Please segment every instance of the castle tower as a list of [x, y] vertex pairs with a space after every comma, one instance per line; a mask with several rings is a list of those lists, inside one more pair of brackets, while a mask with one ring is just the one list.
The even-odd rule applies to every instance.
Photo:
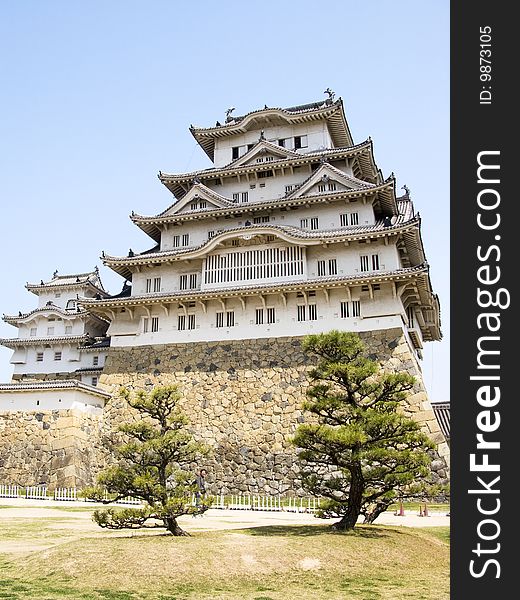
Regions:
[[52, 487], [83, 487], [92, 482], [96, 467], [103, 408], [111, 395], [97, 386], [99, 376], [103, 368], [110, 341], [105, 335], [109, 322], [78, 305], [78, 296], [89, 298], [102, 298], [109, 295], [103, 287], [97, 268], [93, 272], [59, 276], [56, 271], [49, 281], [25, 285], [28, 290], [38, 296], [38, 307], [31, 311], [13, 316], [4, 315], [4, 321], [18, 328], [18, 337], [13, 339], [0, 339], [0, 343], [14, 350], [11, 361], [15, 369], [10, 383], [0, 383], [0, 481], [20, 485], [46, 484]]
[[108, 347], [108, 341], [105, 336], [108, 325], [107, 320], [80, 307], [77, 302], [78, 296], [89, 298], [107, 297], [108, 293], [104, 290], [97, 268], [93, 272], [68, 275], [59, 275], [57, 270], [48, 282], [41, 280], [40, 284], [27, 283], [26, 289], [38, 297], [38, 307], [29, 312], [3, 316], [4, 321], [18, 328], [18, 337], [13, 339], [0, 339], [1, 344], [14, 350], [11, 361], [14, 366], [13, 382], [66, 379], [75, 379], [90, 385], [96, 385], [103, 366]]
[[[416, 377], [417, 384], [402, 409], [415, 417], [438, 446], [432, 467], [438, 481], [447, 479], [449, 450], [430, 405], [422, 379], [420, 361], [424, 343], [441, 339], [439, 300], [432, 289], [421, 234], [421, 222], [405, 185], [405, 194], [396, 198], [394, 175], [384, 178], [374, 159], [371, 139], [354, 145], [341, 100], [328, 90], [328, 100], [284, 109], [266, 107], [236, 118], [229, 109], [224, 123], [208, 128], [191, 127], [191, 133], [213, 163], [211, 168], [180, 174], [159, 173], [159, 179], [175, 198], [161, 214], [146, 216], [132, 213], [131, 220], [153, 240], [152, 248], [120, 257], [103, 254], [103, 263], [126, 279], [123, 291], [116, 296], [80, 300], [82, 307], [110, 321], [111, 346], [100, 382], [103, 388], [115, 391], [122, 384], [135, 388], [175, 382], [181, 386], [186, 408], [196, 433], [215, 449], [211, 468], [223, 491], [261, 491], [275, 494], [297, 486], [297, 467], [289, 438], [305, 416], [301, 411], [310, 360], [300, 349], [303, 335], [337, 329], [358, 332], [367, 344], [371, 355], [387, 370], [406, 370]], [[107, 405], [106, 418], [119, 420], [117, 403]]]

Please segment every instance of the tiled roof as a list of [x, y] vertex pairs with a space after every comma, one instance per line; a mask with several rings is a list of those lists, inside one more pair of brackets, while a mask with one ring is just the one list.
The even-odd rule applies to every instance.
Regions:
[[449, 440], [450, 438], [450, 402], [432, 402], [431, 405], [434, 413], [436, 417], [440, 428], [446, 439]]
[[372, 141], [369, 139], [355, 145], [342, 147], [314, 150], [307, 152], [299, 152], [287, 159], [283, 158], [273, 161], [233, 167], [233, 164], [236, 160], [222, 167], [211, 167], [191, 172], [177, 173], [167, 173], [160, 171], [159, 178], [163, 183], [168, 180], [181, 180], [190, 181], [197, 178], [215, 178], [235, 171], [240, 172], [240, 170], [264, 170], [282, 163], [289, 162], [291, 163], [297, 160], [304, 162], [308, 162], [312, 159], [316, 160], [322, 157], [333, 157], [337, 155], [341, 157], [346, 154], [353, 154], [368, 150], [372, 151]]
[[283, 197], [272, 199], [268, 201], [263, 200], [255, 202], [237, 203], [225, 198], [225, 206], [221, 208], [211, 207], [168, 215], [167, 212], [180, 201], [176, 201], [160, 214], [155, 216], [145, 216], [134, 213], [131, 214], [131, 220], [151, 237], [157, 241], [160, 241], [160, 229], [157, 228], [156, 224], [167, 222], [173, 222], [190, 220], [202, 218], [211, 218], [222, 215], [262, 211], [311, 203], [321, 203], [325, 201], [340, 200], [347, 198], [351, 199], [373, 193], [378, 195], [378, 200], [384, 208], [383, 213], [392, 214], [397, 213], [394, 196], [395, 179], [389, 179], [383, 183], [374, 186], [368, 184], [360, 189], [349, 189], [306, 195], [299, 197], [295, 196], [293, 191], [286, 193]]
[[227, 122], [222, 125], [220, 123], [212, 127], [199, 127], [191, 125], [190, 130], [197, 132], [210, 132], [235, 125], [244, 121], [244, 120], [252, 115], [256, 115], [268, 111], [277, 111], [293, 115], [308, 112], [315, 112], [330, 107], [339, 105], [340, 101], [339, 98], [336, 102], [332, 103], [325, 100], [314, 102], [292, 107], [285, 108], [279, 107], [271, 107], [265, 106], [262, 108], [254, 110], [239, 116], [230, 116]]
[[39, 390], [54, 390], [77, 389], [108, 399], [111, 398], [111, 394], [97, 387], [92, 386], [75, 379], [68, 379], [66, 380], [52, 380], [37, 382], [36, 381], [23, 383], [0, 383], [0, 392], [21, 392]]
[[406, 222], [401, 214], [394, 223], [390, 224], [384, 219], [378, 221], [373, 225], [362, 225], [326, 230], [309, 231], [295, 226], [275, 225], [270, 223], [246, 225], [225, 229], [220, 233], [198, 245], [176, 250], [156, 251], [157, 246], [142, 253], [128, 257], [118, 257], [107, 255], [102, 256], [105, 264], [117, 262], [126, 264], [139, 263], [140, 259], [145, 258], [157, 259], [187, 255], [209, 246], [217, 245], [219, 238], [230, 233], [269, 233], [269, 231], [285, 233], [296, 239], [309, 240], [322, 238], [332, 241], [336, 238], [352, 238], [360, 235], [375, 234], [383, 232], [392, 233], [406, 225], [416, 225], [416, 218]]
[[[94, 342], [87, 345], [82, 345], [78, 348], [83, 352], [88, 352], [92, 351], [93, 352], [100, 351], [106, 349], [110, 347], [111, 337], [106, 337], [104, 338], [95, 338]], [[107, 298], [116, 298], [119, 296], [109, 297]]]
[[40, 290], [73, 287], [81, 287], [90, 286], [100, 292], [106, 294], [97, 269], [93, 271], [86, 273], [71, 274], [65, 275], [58, 275], [57, 270], [53, 275], [52, 279], [46, 282], [42, 280], [38, 283], [27, 283], [25, 288], [34, 293], [38, 294]]
[[30, 345], [44, 345], [46, 344], [51, 345], [67, 343], [80, 343], [90, 338], [87, 334], [79, 336], [78, 335], [64, 336], [50, 336], [42, 338], [31, 337], [25, 338], [13, 338], [9, 339], [5, 338], [0, 338], [0, 345], [2, 345], [11, 348]]
[[80, 317], [88, 315], [88, 311], [75, 308], [70, 310], [66, 310], [52, 303], [25, 313], [21, 313], [18, 315], [3, 315], [3, 321], [10, 323], [16, 323], [26, 319], [32, 315], [48, 311], [69, 317]]
[[[338, 179], [342, 180], [347, 184], [352, 183], [358, 186], [351, 191], [357, 191], [360, 189], [371, 189], [377, 187], [377, 185], [372, 183], [363, 181], [344, 172], [328, 163], [324, 163], [324, 165], [309, 175], [306, 179], [287, 194], [286, 197], [290, 198], [296, 196], [302, 188], [304, 188], [307, 183], [317, 176], [317, 173], [321, 170], [327, 169], [338, 177]], [[326, 195], [331, 195], [330, 192], [326, 192]]]
[[311, 289], [323, 287], [331, 287], [343, 285], [355, 285], [367, 283], [377, 283], [389, 280], [407, 279], [419, 275], [428, 274], [428, 265], [425, 263], [414, 267], [396, 269], [388, 271], [378, 271], [368, 272], [352, 275], [345, 275], [322, 277], [291, 282], [280, 281], [271, 283], [253, 284], [245, 284], [233, 287], [203, 290], [194, 290], [154, 293], [115, 300], [108, 298], [94, 301], [91, 299], [79, 300], [84, 304], [92, 308], [108, 306], [123, 306], [135, 304], [168, 302], [186, 299], [203, 299], [207, 297], [242, 295], [254, 295], [262, 291], [269, 293], [302, 289], [302, 288]]

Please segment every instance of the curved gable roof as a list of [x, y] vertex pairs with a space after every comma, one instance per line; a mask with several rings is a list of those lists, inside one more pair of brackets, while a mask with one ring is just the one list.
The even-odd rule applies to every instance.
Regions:
[[353, 146], [352, 136], [344, 113], [343, 100], [339, 98], [334, 102], [328, 100], [287, 108], [271, 108], [267, 107], [250, 112], [243, 116], [231, 118], [223, 125], [219, 124], [215, 127], [205, 128], [191, 126], [189, 130], [211, 160], [214, 160], [215, 139], [227, 137], [253, 130], [259, 130], [274, 123], [283, 124], [290, 124], [321, 120], [326, 120], [335, 147]]

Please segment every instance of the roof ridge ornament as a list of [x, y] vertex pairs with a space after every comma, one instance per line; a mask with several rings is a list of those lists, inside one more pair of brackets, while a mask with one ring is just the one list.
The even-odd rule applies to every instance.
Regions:
[[410, 190], [406, 184], [405, 184], [400, 188], [403, 189], [405, 192], [406, 197], [410, 198]]
[[234, 117], [231, 116], [231, 114], [235, 109], [235, 107], [231, 107], [227, 109], [225, 113], [226, 114], [226, 118], [225, 122], [226, 124], [232, 122], [230, 121], [234, 121]]
[[332, 104], [333, 100], [334, 102], [335, 92], [330, 89], [330, 87], [327, 87], [327, 88], [323, 93], [328, 95], [328, 99], [327, 97], [326, 102], [328, 104]]

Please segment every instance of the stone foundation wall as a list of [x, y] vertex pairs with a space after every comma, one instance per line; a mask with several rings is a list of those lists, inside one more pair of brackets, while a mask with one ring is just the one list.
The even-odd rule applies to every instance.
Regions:
[[[43, 482], [51, 485], [83, 487], [92, 483], [97, 472], [111, 460], [106, 444], [112, 430], [133, 415], [127, 406], [117, 395], [120, 385], [135, 389], [175, 383], [181, 388], [183, 409], [189, 418], [194, 434], [212, 448], [212, 456], [204, 461], [213, 492], [246, 492], [275, 494], [299, 490], [295, 450], [287, 441], [305, 417], [301, 409], [308, 383], [307, 374], [312, 358], [302, 352], [300, 337], [222, 342], [178, 344], [110, 349], [99, 385], [114, 394], [101, 415], [77, 414], [70, 411], [56, 411], [41, 413], [0, 413], [0, 483], [33, 484]], [[449, 450], [429, 403], [418, 365], [401, 330], [393, 329], [360, 334], [369, 348], [371, 358], [378, 360], [387, 371], [406, 370], [417, 378], [417, 383], [403, 410], [418, 421], [437, 446], [432, 466], [435, 480], [446, 480], [449, 475]]]
[[[114, 392], [122, 385], [135, 389], [175, 383], [182, 389], [183, 409], [189, 418], [196, 436], [213, 447], [213, 457], [204, 463], [215, 491], [228, 492], [280, 493], [299, 488], [295, 450], [287, 441], [304, 418], [301, 406], [308, 384], [307, 373], [313, 359], [302, 351], [300, 337], [234, 341], [148, 346], [136, 348], [111, 348], [100, 381], [101, 387]], [[360, 334], [369, 348], [371, 358], [379, 361], [387, 371], [409, 371], [418, 381], [403, 410], [421, 423], [423, 429], [437, 445], [433, 465], [435, 480], [446, 480], [449, 475], [449, 449], [429, 403], [419, 367], [401, 329], [391, 329]], [[123, 417], [120, 402], [110, 402], [105, 410], [106, 419], [117, 425]]]
[[28, 485], [47, 484], [51, 489], [55, 487], [83, 487], [92, 483], [92, 474], [100, 469], [99, 458], [100, 435], [103, 421], [102, 415], [95, 415], [68, 410], [39, 412], [8, 412], [0, 413], [0, 483], [9, 483], [23, 486]]

